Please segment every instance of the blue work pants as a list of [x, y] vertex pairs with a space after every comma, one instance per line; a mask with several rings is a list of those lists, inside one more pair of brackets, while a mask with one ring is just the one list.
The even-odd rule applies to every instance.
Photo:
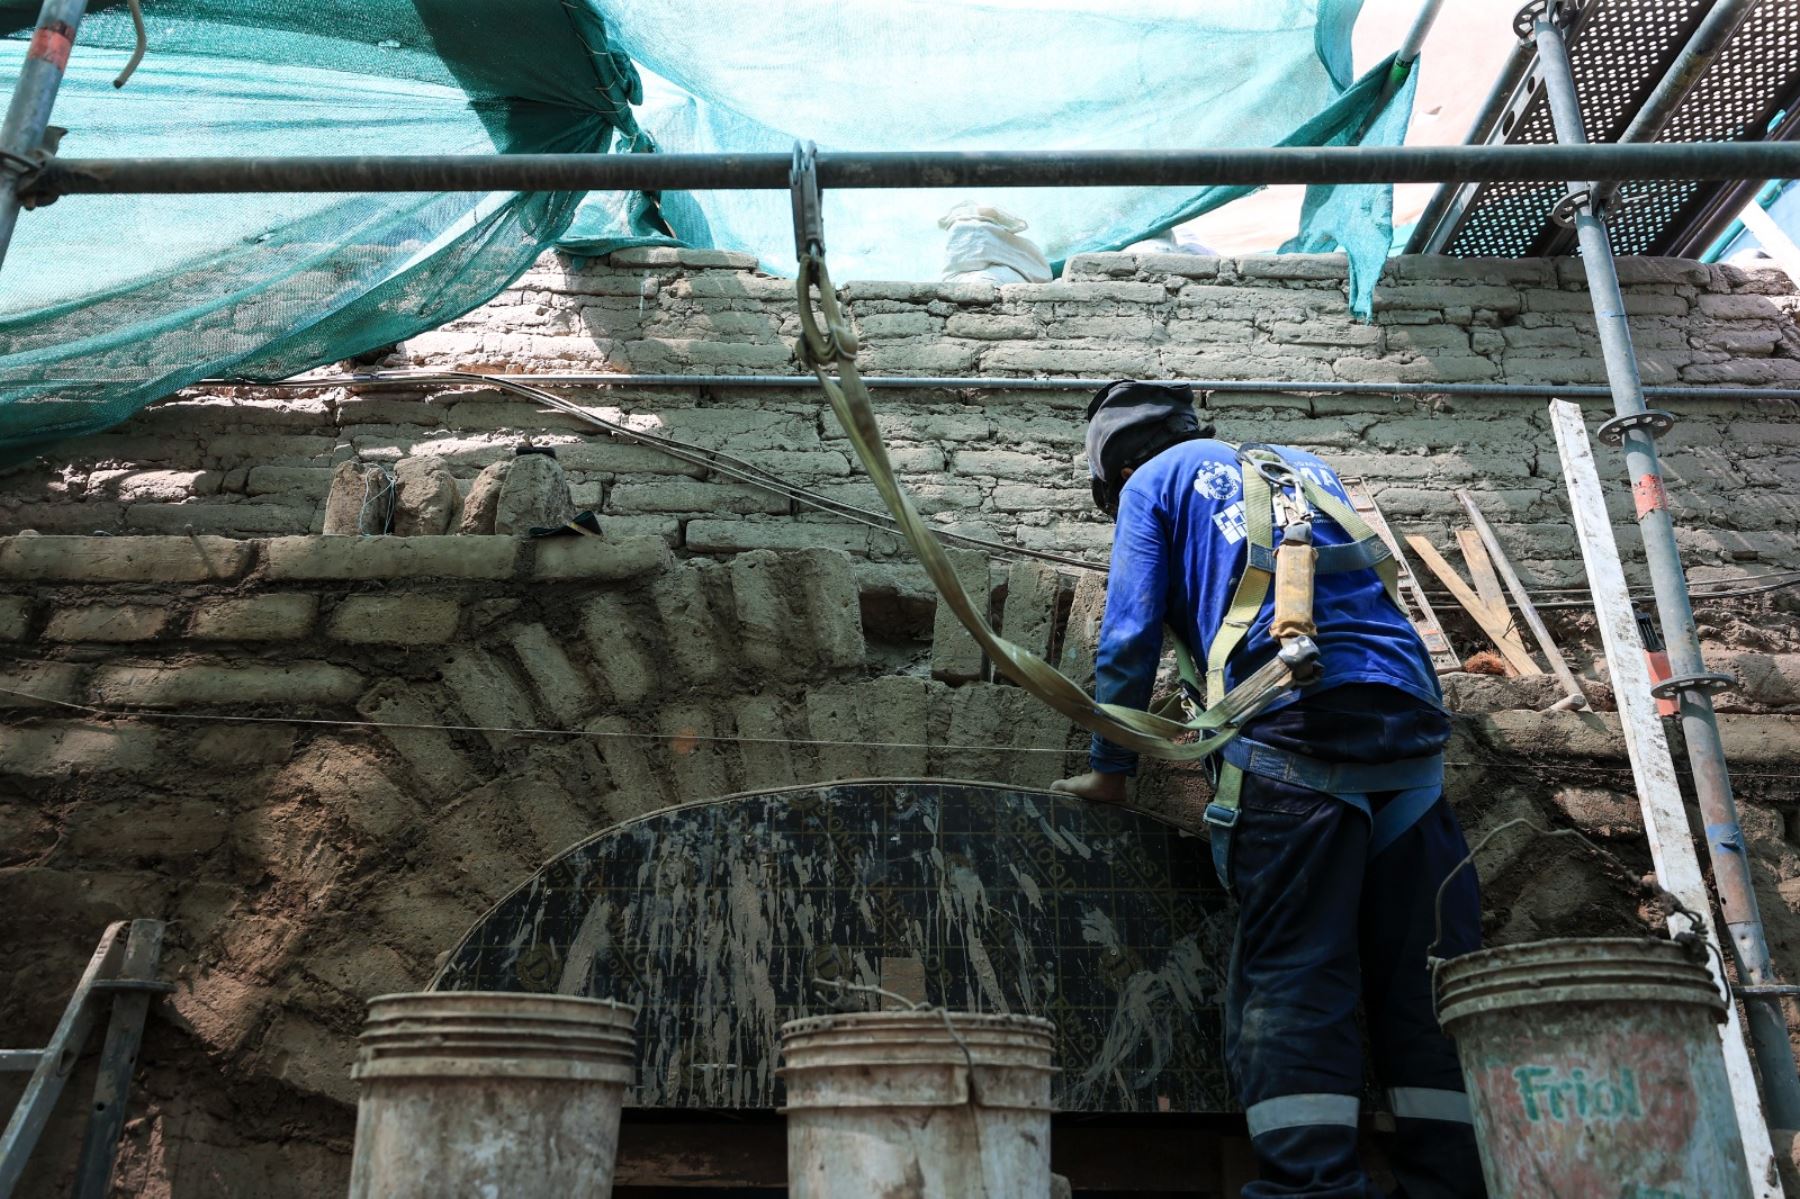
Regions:
[[[1224, 880], [1240, 905], [1227, 997], [1227, 1054], [1262, 1176], [1242, 1190], [1245, 1199], [1297, 1196], [1372, 1197], [1382, 1194], [1357, 1160], [1358, 1112], [1365, 1079], [1356, 1008], [1363, 1003], [1375, 1071], [1397, 1123], [1386, 1153], [1406, 1199], [1461, 1199], [1486, 1195], [1454, 1047], [1436, 1023], [1425, 959], [1433, 934], [1438, 886], [1468, 851], [1456, 818], [1442, 798], [1379, 856], [1368, 860], [1369, 817], [1345, 801], [1289, 783], [1245, 774], [1236, 825], [1213, 835], [1229, 837]], [[1449, 733], [1446, 717], [1391, 688], [1354, 686], [1327, 692], [1256, 722], [1246, 733], [1266, 745], [1328, 761], [1374, 763], [1420, 757], [1440, 750]], [[1444, 895], [1442, 957], [1457, 956], [1479, 946], [1479, 893], [1473, 870], [1463, 870]], [[1369, 796], [1377, 811], [1393, 793]]]

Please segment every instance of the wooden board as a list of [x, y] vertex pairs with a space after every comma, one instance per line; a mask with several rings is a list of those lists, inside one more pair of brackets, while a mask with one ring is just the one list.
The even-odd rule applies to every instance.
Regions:
[[1398, 586], [1408, 618], [1426, 646], [1436, 672], [1443, 673], [1461, 670], [1462, 663], [1443, 631], [1433, 609], [1408, 561], [1379, 508], [1363, 489], [1360, 479], [1341, 479], [1355, 512], [1383, 539], [1398, 568]]
[[1484, 631], [1517, 673], [1524, 676], [1540, 675], [1544, 672], [1536, 663], [1512, 626], [1510, 614], [1503, 605], [1499, 611], [1492, 610], [1427, 540], [1419, 535], [1409, 535], [1406, 542]]
[[1480, 534], [1476, 529], [1456, 529], [1455, 534], [1477, 595], [1491, 611], [1504, 614], [1508, 612], [1508, 602], [1501, 588], [1500, 581]]
[[[1713, 947], [1707, 966], [1720, 983], [1717, 928], [1662, 720], [1656, 710], [1649, 671], [1604, 496], [1579, 406], [1565, 401], [1551, 401], [1550, 411], [1573, 515], [1619, 711], [1657, 881], [1703, 920], [1702, 932]], [[1771, 1142], [1736, 1004], [1731, 1004], [1719, 1029], [1726, 1065], [1755, 1193], [1760, 1198], [1781, 1193], [1760, 1181], [1773, 1175]], [[1671, 916], [1671, 932], [1686, 932], [1686, 917]]]
[[[1077, 1194], [1096, 1192], [1121, 1198], [1140, 1195], [1148, 1199], [1179, 1195], [1186, 1199], [1237, 1199], [1243, 1183], [1255, 1177], [1242, 1119], [1172, 1114], [1107, 1116], [1070, 1112], [1053, 1115], [1050, 1139], [1053, 1171], [1069, 1179]], [[647, 1112], [628, 1108], [624, 1114], [614, 1178], [617, 1188], [662, 1188], [654, 1194], [784, 1195], [788, 1179], [785, 1123], [774, 1113]]]
[[1222, 1058], [1224, 981], [1235, 916], [1214, 874], [1207, 843], [1143, 814], [1046, 792], [942, 781], [878, 781], [789, 789], [672, 808], [609, 830], [568, 849], [475, 924], [441, 970], [433, 989], [555, 992], [613, 998], [640, 1005], [638, 1081], [628, 1102], [646, 1107], [775, 1108], [783, 1098], [776, 1074], [779, 1025], [796, 1017], [870, 1005], [870, 996], [820, 991], [814, 980], [844, 978], [957, 1009], [1043, 1014], [1058, 1026], [1056, 1101], [1058, 1110], [1201, 1113], [1234, 1111]]

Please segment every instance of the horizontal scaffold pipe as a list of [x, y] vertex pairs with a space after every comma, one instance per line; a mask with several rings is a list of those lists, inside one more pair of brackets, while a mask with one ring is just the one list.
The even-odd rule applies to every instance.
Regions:
[[[1191, 380], [1170, 380], [1187, 384], [1198, 392], [1245, 393], [1309, 393], [1347, 395], [1436, 395], [1481, 397], [1611, 399], [1606, 385], [1561, 385], [1486, 383], [1350, 382], [1323, 380]], [[476, 384], [481, 376], [546, 387], [729, 388], [817, 388], [815, 376], [728, 374], [698, 375], [589, 372], [534, 372], [460, 376], [457, 383]], [[1026, 378], [925, 376], [864, 376], [864, 384], [872, 388], [938, 390], [1016, 391], [1094, 391], [1108, 383], [1103, 379], [1070, 377]], [[376, 384], [425, 386], [443, 384], [443, 375], [434, 372], [372, 371], [349, 374], [298, 376], [274, 382], [223, 378], [202, 380], [197, 386], [232, 386], [318, 388]], [[1800, 401], [1800, 388], [1665, 385], [1645, 387], [1645, 394], [1656, 399], [1693, 400]]]
[[[1280, 148], [1197, 151], [941, 152], [819, 153], [818, 183], [828, 189], [1251, 185], [1503, 181], [1743, 180], [1800, 176], [1800, 144], [1751, 142], [1629, 145]], [[61, 194], [389, 192], [789, 189], [790, 154], [584, 154], [257, 158], [126, 158], [53, 160], [29, 185], [39, 200]]]

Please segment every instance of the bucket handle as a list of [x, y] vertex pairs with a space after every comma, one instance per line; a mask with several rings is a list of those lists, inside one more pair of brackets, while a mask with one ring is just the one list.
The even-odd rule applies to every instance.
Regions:
[[895, 1002], [908, 1012], [917, 1013], [937, 1012], [942, 1018], [946, 1031], [961, 1052], [965, 1062], [965, 1105], [970, 1111], [970, 1128], [975, 1141], [978, 1160], [982, 1162], [982, 1199], [989, 1199], [986, 1175], [986, 1155], [982, 1152], [980, 1118], [976, 1110], [983, 1106], [979, 1093], [972, 1053], [963, 1037], [954, 1027], [948, 1008], [937, 1006], [923, 1000], [915, 1002], [877, 985], [854, 983], [845, 980], [814, 977], [814, 985], [822, 991], [831, 988], [842, 994], [848, 992], [869, 994]]
[[[1427, 964], [1432, 976], [1434, 1003], [1436, 994], [1436, 979], [1439, 969], [1448, 960], [1437, 956], [1443, 938], [1443, 900], [1452, 882], [1465, 867], [1472, 867], [1475, 859], [1499, 834], [1518, 826], [1526, 826], [1540, 836], [1573, 838], [1629, 875], [1631, 870], [1614, 855], [1577, 830], [1566, 828], [1548, 829], [1529, 818], [1521, 817], [1503, 822], [1485, 834], [1468, 853], [1445, 877], [1437, 891], [1435, 902], [1434, 940], [1426, 951]], [[1719, 956], [1720, 978], [1725, 979], [1723, 956], [1719, 949], [1702, 935], [1703, 924], [1700, 917], [1660, 884], [1645, 881], [1639, 885], [1645, 891], [1667, 901], [1673, 913], [1686, 917], [1689, 926], [1682, 932], [1671, 936], [1671, 940], [1702, 961], [1711, 953]]]
[[912, 1001], [903, 996], [875, 985], [850, 982], [846, 980], [814, 977], [814, 985], [821, 990], [832, 988], [840, 993], [851, 992], [874, 995], [894, 1002], [907, 1012], [916, 1013], [936, 1012], [942, 1017], [946, 1031], [958, 1048], [965, 1060], [966, 1104], [972, 1107], [981, 1107], [972, 1053], [965, 1040], [955, 1028], [947, 1008], [936, 1006], [927, 1001]]

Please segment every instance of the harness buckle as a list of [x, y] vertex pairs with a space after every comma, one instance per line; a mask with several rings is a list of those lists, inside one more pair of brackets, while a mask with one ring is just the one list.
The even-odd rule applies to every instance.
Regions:
[[822, 210], [817, 171], [817, 148], [815, 143], [795, 141], [790, 172], [790, 186], [797, 256], [823, 258], [825, 251], [822, 228]]
[[1229, 830], [1238, 822], [1240, 810], [1237, 806], [1226, 807], [1216, 803], [1209, 803], [1204, 812], [1203, 820], [1209, 826]]
[[1284, 640], [1277, 653], [1277, 658], [1289, 669], [1293, 686], [1303, 687], [1317, 681], [1322, 671], [1319, 649], [1311, 637], [1300, 633]]
[[1254, 470], [1271, 488], [1271, 499], [1284, 530], [1284, 541], [1291, 540], [1311, 544], [1311, 509], [1304, 492], [1304, 481], [1298, 469], [1282, 457], [1277, 449], [1264, 443], [1246, 443], [1236, 449], [1241, 469]]

